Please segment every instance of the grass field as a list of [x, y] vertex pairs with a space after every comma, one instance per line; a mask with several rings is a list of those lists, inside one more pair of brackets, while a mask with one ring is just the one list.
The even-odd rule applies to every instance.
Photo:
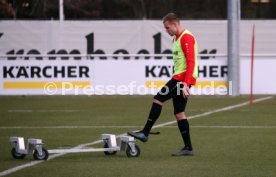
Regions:
[[[218, 112], [190, 120], [192, 142], [195, 150], [195, 157], [171, 157], [170, 154], [182, 147], [181, 138], [175, 123], [156, 129], [162, 134], [150, 136], [149, 142], [145, 143], [137, 142], [142, 151], [139, 158], [128, 158], [124, 152], [119, 152], [114, 156], [105, 156], [102, 152], [92, 153], [66, 154], [12, 173], [7, 176], [18, 176], [31, 177], [35, 176], [52, 177], [56, 176], [63, 177], [111, 177], [127, 177], [131, 176], [144, 177], [245, 177], [276, 177], [276, 97], [250, 105], [242, 106], [234, 109]], [[49, 96], [28, 96], [24, 97], [14, 96], [0, 96], [0, 173], [4, 171], [21, 165], [28, 164], [33, 161], [33, 157], [29, 155], [24, 160], [14, 160], [10, 154], [11, 146], [8, 141], [10, 136], [22, 136], [26, 138], [30, 137], [43, 139], [46, 149], [54, 149], [62, 147], [72, 147], [82, 144], [92, 142], [99, 139], [102, 133], [120, 134], [134, 130], [141, 129], [145, 122], [151, 105], [151, 96]], [[192, 96], [187, 107], [187, 115], [191, 116], [242, 103], [248, 101], [248, 96], [235, 97], [217, 96]], [[167, 102], [163, 109], [157, 124], [174, 121], [172, 102]], [[92, 147], [102, 147], [104, 144], [97, 144]], [[256, 99], [263, 97], [259, 95]]]

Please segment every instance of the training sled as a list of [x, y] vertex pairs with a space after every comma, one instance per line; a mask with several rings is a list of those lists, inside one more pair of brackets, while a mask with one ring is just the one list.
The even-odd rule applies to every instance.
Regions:
[[49, 155], [47, 150], [42, 147], [43, 144], [41, 139], [37, 139], [29, 138], [28, 140], [27, 149], [25, 149], [24, 137], [10, 137], [10, 141], [12, 145], [12, 148], [11, 153], [14, 159], [22, 159], [28, 154], [33, 154], [33, 156], [35, 160], [47, 160]]
[[47, 150], [42, 146], [43, 144], [41, 139], [37, 139], [29, 138], [28, 141], [27, 149], [25, 149], [24, 137], [10, 137], [10, 141], [12, 145], [12, 149], [11, 151], [13, 158], [18, 159], [22, 159], [28, 154], [33, 154], [34, 159], [37, 160], [47, 160], [49, 156], [49, 154], [66, 153], [70, 153], [93, 152], [104, 152], [105, 155], [114, 155], [119, 151], [126, 151], [126, 155], [129, 157], [138, 157], [140, 154], [140, 150], [139, 146], [135, 143], [134, 138], [129, 136], [120, 136], [120, 145], [118, 146], [117, 147], [116, 136], [112, 134], [102, 134], [101, 137], [102, 141], [103, 139], [104, 147], [102, 148], [79, 148], [63, 149], [59, 149]]

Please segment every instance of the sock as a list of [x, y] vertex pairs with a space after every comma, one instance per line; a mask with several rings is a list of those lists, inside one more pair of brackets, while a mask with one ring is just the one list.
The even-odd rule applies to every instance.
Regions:
[[186, 149], [191, 150], [192, 150], [192, 146], [190, 138], [189, 128], [189, 124], [187, 119], [183, 119], [178, 121], [177, 121], [180, 132], [182, 136], [183, 141]]
[[157, 120], [161, 113], [162, 107], [162, 106], [156, 103], [153, 103], [150, 111], [148, 119], [145, 126], [143, 130], [143, 132], [147, 137], [149, 133], [156, 120]]

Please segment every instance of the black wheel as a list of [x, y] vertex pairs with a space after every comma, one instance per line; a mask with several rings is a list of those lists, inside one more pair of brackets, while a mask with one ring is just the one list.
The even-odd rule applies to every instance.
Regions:
[[48, 151], [46, 149], [42, 148], [42, 155], [39, 155], [38, 151], [36, 149], [34, 152], [33, 156], [35, 160], [47, 160], [49, 155]]
[[129, 145], [127, 146], [126, 153], [128, 157], [138, 157], [140, 154], [140, 149], [138, 145], [136, 143], [135, 146], [134, 151], [132, 151]]
[[[114, 155], [118, 152], [116, 151], [104, 151], [104, 154], [107, 155]], [[109, 148], [109, 147], [107, 143], [104, 143], [104, 148]]]
[[22, 154], [18, 153], [17, 152], [15, 148], [12, 148], [11, 153], [14, 159], [25, 159], [23, 158], [27, 155], [26, 154]]

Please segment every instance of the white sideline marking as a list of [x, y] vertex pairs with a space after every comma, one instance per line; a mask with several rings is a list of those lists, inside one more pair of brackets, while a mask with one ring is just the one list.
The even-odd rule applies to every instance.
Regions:
[[[249, 101], [242, 103], [217, 109], [200, 114], [188, 117], [186, 118], [191, 119], [202, 117], [215, 113], [229, 110], [244, 106], [249, 104]], [[36, 165], [45, 161], [33, 161], [22, 165], [20, 165], [9, 169], [2, 172], [0, 172], [0, 176], [4, 176], [18, 171], [28, 167]], [[103, 142], [101, 141], [103, 140], [99, 140], [88, 143], [79, 145], [71, 149], [83, 148], [87, 146], [89, 146]], [[164, 126], [176, 123], [176, 121], [172, 121], [165, 123], [154, 126], [153, 128], [164, 127]], [[261, 98], [254, 100], [254, 103], [264, 101], [272, 98], [274, 97], [271, 96], [267, 97]], [[63, 153], [59, 154], [51, 155], [48, 160], [50, 160], [66, 154], [67, 153]], [[117, 137], [119, 136], [126, 135], [126, 133], [119, 135], [117, 135]]]
[[123, 128], [121, 129], [128, 128], [142, 128], [142, 126], [0, 126], [0, 129], [90, 129], [95, 128], [93, 129], [104, 128]]
[[85, 112], [89, 110], [31, 110], [33, 109], [24, 110], [18, 109], [20, 110], [15, 110], [11, 109], [13, 110], [8, 110], [8, 112], [13, 113], [31, 113], [35, 112], [44, 113], [54, 112], [52, 113], [59, 112], [64, 112], [68, 113], [77, 112]]
[[[47, 126], [43, 127], [39, 126], [38, 127], [30, 126], [0, 126], [0, 129], [104, 129], [112, 129], [116, 128], [120, 129], [137, 128], [142, 128], [142, 126]], [[199, 126], [191, 126], [189, 127], [196, 128], [239, 128], [243, 129], [243, 128], [262, 129], [272, 129], [276, 128], [276, 126], [253, 126], [235, 125], [222, 126], [216, 125], [201, 125], [203, 126], [197, 125]], [[178, 126], [165, 126], [163, 127], [159, 127], [162, 128], [174, 128]]]
[[[211, 111], [206, 112], [201, 114], [199, 114], [192, 116], [187, 117], [187, 119], [193, 119], [209, 115], [215, 113], [219, 112], [226, 111], [240, 107], [244, 106], [249, 104], [249, 101], [235, 105], [229, 106], [222, 108]], [[161, 124], [157, 125], [152, 128], [155, 128], [162, 127], [168, 125], [175, 123], [176, 123], [176, 120], [168, 122]], [[255, 103], [267, 100], [273, 98], [273, 96], [269, 96], [269, 97], [260, 98], [253, 101]]]
[[[237, 126], [214, 126], [210, 125], [212, 126], [191, 126], [191, 128], [215, 128], [230, 129], [276, 129], [276, 126], [241, 126], [235, 125]], [[174, 128], [178, 126], [165, 126], [167, 127], [162, 127], [165, 128]]]

